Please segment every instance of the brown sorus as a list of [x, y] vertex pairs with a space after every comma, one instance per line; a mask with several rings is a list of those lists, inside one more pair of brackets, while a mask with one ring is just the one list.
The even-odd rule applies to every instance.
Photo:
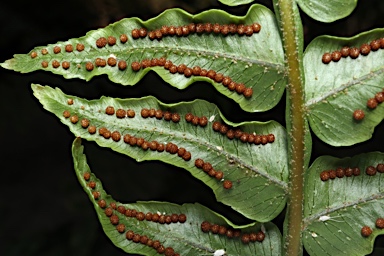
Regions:
[[376, 227], [382, 229], [384, 228], [384, 218], [378, 218], [375, 223]]
[[370, 45], [366, 44], [362, 44], [360, 48], [360, 53], [365, 56], [369, 54], [371, 50], [371, 49]]
[[111, 132], [108, 130], [106, 130], [103, 134], [102, 136], [106, 139], [109, 139], [111, 136]]
[[162, 110], [159, 109], [155, 111], [155, 115], [156, 119], [160, 119], [159, 120], [163, 118], [163, 114]]
[[351, 47], [349, 51], [349, 55], [352, 59], [356, 59], [360, 54], [360, 50], [358, 48], [354, 47], [352, 49]]
[[345, 47], [342, 47], [341, 51], [340, 49], [341, 56], [345, 58], [348, 57], [350, 52], [350, 48], [347, 46], [343, 46]]
[[268, 134], [267, 137], [268, 137], [268, 141], [269, 143], [273, 143], [275, 140], [275, 138], [274, 134]]
[[210, 79], [214, 79], [216, 75], [216, 71], [213, 70], [209, 70], [206, 76], [210, 78]]
[[217, 232], [221, 235], [225, 235], [227, 230], [228, 229], [224, 226], [219, 226], [219, 231]]
[[220, 83], [223, 81], [224, 77], [225, 76], [221, 73], [216, 73], [216, 75], [214, 77], [215, 82]]
[[70, 67], [70, 63], [67, 61], [63, 61], [62, 63], [62, 67], [65, 69], [69, 69]]
[[181, 64], [177, 66], [177, 70], [179, 74], [184, 74], [184, 70], [187, 68], [185, 64]]
[[194, 76], [199, 76], [201, 72], [201, 68], [199, 66], [195, 66], [192, 68], [192, 72]]
[[48, 62], [46, 61], [42, 61], [41, 65], [43, 68], [47, 68], [48, 66]]
[[321, 57], [321, 61], [325, 64], [327, 64], [331, 62], [332, 60], [332, 54], [329, 53], [329, 52], [325, 52], [327, 53], [324, 53], [322, 59]]
[[193, 116], [192, 120], [191, 121], [192, 124], [196, 126], [199, 124], [200, 120], [201, 119], [197, 116]]
[[250, 238], [249, 234], [243, 234], [241, 237], [241, 241], [245, 244], [249, 243], [250, 242]]
[[103, 210], [106, 206], [107, 205], [105, 200], [103, 199], [99, 200], [98, 203], [99, 207], [103, 208]]
[[31, 57], [32, 58], [36, 58], [37, 56], [37, 52], [33, 51], [33, 53], [32, 51], [30, 55]]
[[110, 115], [114, 115], [115, 111], [114, 107], [112, 106], [107, 106], [106, 110], [105, 111], [106, 114]]
[[139, 36], [142, 38], [145, 38], [147, 35], [147, 30], [144, 28], [140, 28], [138, 32], [139, 32]]
[[376, 169], [376, 168], [372, 166], [368, 166], [366, 169], [366, 174], [370, 176], [372, 176], [376, 175], [377, 170]]
[[372, 230], [371, 228], [367, 226], [363, 226], [361, 230], [361, 235], [365, 237], [367, 237], [371, 235], [372, 234]]
[[354, 167], [356, 168], [353, 168], [353, 175], [355, 176], [359, 176], [361, 171], [360, 170], [358, 167]]
[[384, 102], [384, 92], [379, 92], [375, 94], [375, 98], [378, 103], [380, 103]]
[[70, 116], [70, 112], [67, 110], [66, 109], [63, 113], [63, 115], [65, 118], [69, 118]]
[[148, 67], [151, 67], [151, 60], [147, 59], [143, 59], [145, 60], [142, 60], [141, 65], [142, 68], [144, 69]]
[[201, 69], [201, 71], [199, 75], [204, 77], [207, 76], [208, 72], [206, 69]]
[[372, 51], [376, 51], [376, 50], [380, 49], [380, 41], [378, 40], [374, 40], [370, 42], [370, 47]]
[[219, 231], [220, 226], [216, 224], [212, 224], [210, 230], [213, 234], [217, 234]]
[[320, 173], [320, 177], [322, 181], [326, 181], [329, 180], [330, 176], [328, 171], [323, 171]]
[[330, 170], [328, 171], [329, 173], [330, 179], [335, 179], [336, 177], [336, 171], [334, 170]]
[[350, 177], [353, 176], [353, 169], [349, 167], [345, 168], [344, 172], [346, 177]]
[[54, 68], [58, 68], [60, 66], [60, 62], [56, 61], [58, 60], [53, 60], [52, 63], [52, 67]]
[[169, 69], [170, 73], [174, 74], [177, 73], [177, 66], [176, 65], [172, 65]]
[[231, 129], [229, 129], [226, 134], [227, 137], [232, 140], [234, 137], [235, 136], [235, 132]]
[[111, 136], [114, 141], [116, 142], [120, 141], [121, 137], [120, 133], [117, 131], [113, 131], [115, 132], [112, 132]]
[[231, 189], [232, 187], [232, 182], [228, 180], [224, 180], [223, 183], [223, 187], [226, 189]]
[[131, 34], [134, 39], [138, 39], [140, 37], [139, 30], [137, 29], [133, 29], [131, 33]]
[[181, 223], [185, 223], [187, 219], [187, 216], [184, 214], [180, 214], [179, 217], [179, 222]]
[[53, 51], [56, 55], [57, 54], [61, 52], [61, 48], [59, 46], [55, 46], [53, 49]]
[[116, 44], [116, 38], [112, 36], [108, 36], [107, 41], [109, 46], [112, 46]]
[[213, 131], [214, 130], [215, 131], [219, 131], [221, 127], [222, 126], [220, 122], [216, 121], [212, 124]]
[[100, 58], [96, 58], [95, 63], [96, 66], [99, 67], [104, 67], [106, 66], [106, 62], [105, 59]]
[[217, 23], [216, 22], [213, 26], [213, 33], [218, 34], [221, 32], [221, 26]]
[[131, 136], [130, 134], [125, 134], [123, 137], [124, 142], [128, 144], [129, 144], [129, 143]]
[[144, 119], [145, 118], [149, 117], [149, 110], [147, 108], [143, 108], [141, 111], [141, 115]]
[[91, 134], [95, 134], [96, 132], [96, 127], [94, 126], [89, 126], [88, 128], [88, 132]]
[[181, 157], [185, 154], [186, 150], [185, 148], [181, 147], [179, 148], [177, 153], [179, 157]]
[[202, 168], [204, 164], [204, 161], [201, 159], [199, 158], [195, 160], [195, 166], [198, 168]]
[[150, 219], [154, 222], [158, 222], [160, 217], [160, 215], [156, 213], [152, 215], [152, 219]]
[[87, 62], [86, 65], [86, 70], [88, 71], [92, 71], [94, 67], [93, 63], [89, 62]]
[[208, 121], [207, 117], [203, 116], [199, 119], [199, 124], [201, 127], [205, 127], [208, 123]]
[[133, 239], [134, 233], [134, 232], [130, 230], [126, 232], [126, 239], [131, 240]]
[[154, 40], [156, 37], [155, 31], [151, 31], [148, 33], [148, 37], [150, 40]]
[[120, 42], [122, 43], [126, 43], [128, 40], [128, 38], [126, 34], [122, 34], [121, 36], [120, 34]]
[[104, 37], [102, 37], [96, 40], [96, 45], [98, 48], [102, 48], [102, 47], [106, 46], [107, 42], [107, 39]]
[[378, 103], [376, 99], [377, 98], [372, 98], [368, 99], [367, 103], [367, 107], [371, 109], [375, 109], [377, 107]]
[[76, 45], [76, 50], [80, 52], [84, 50], [85, 46], [83, 44], [79, 43]]
[[135, 111], [131, 109], [128, 109], [127, 111], [127, 115], [130, 119], [131, 118], [135, 117]]
[[143, 221], [145, 218], [145, 214], [142, 212], [138, 212], [136, 215], [136, 219], [140, 221]]
[[152, 219], [153, 214], [151, 212], [147, 212], [145, 215], [145, 219], [148, 221], [151, 221]]
[[171, 119], [174, 123], [178, 123], [180, 120], [180, 115], [177, 113], [173, 113], [171, 117]]
[[117, 211], [121, 213], [121, 214], [125, 214], [126, 210], [125, 206], [121, 205], [120, 204], [117, 208]]
[[165, 247], [162, 245], [161, 245], [156, 249], [157, 253], [162, 254], [165, 252]]
[[188, 78], [192, 76], [193, 72], [191, 68], [187, 67], [186, 68], [184, 71], [184, 76]]
[[253, 94], [253, 89], [249, 87], [248, 87], [243, 91], [243, 95], [247, 98], [250, 98]]
[[258, 242], [262, 242], [265, 238], [265, 233], [261, 231], [260, 231], [256, 234], [256, 238]]
[[97, 200], [98, 200], [98, 199], [100, 196], [100, 192], [98, 191], [93, 191], [92, 194], [94, 199]]
[[125, 118], [126, 116], [126, 111], [122, 109], [117, 109], [116, 112], [116, 117], [119, 118]]
[[172, 113], [168, 112], [170, 111], [165, 111], [163, 115], [164, 119], [164, 120], [169, 121], [170, 121], [172, 117]]
[[340, 167], [336, 169], [336, 176], [339, 178], [343, 178], [345, 174], [344, 169]]
[[106, 216], [110, 217], [110, 215], [111, 217], [113, 213], [113, 209], [109, 207], [107, 208], [106, 208], [104, 212], [105, 212]]
[[147, 244], [148, 240], [149, 240], [147, 236], [143, 235], [142, 237], [141, 235], [140, 242], [142, 244]]
[[175, 256], [175, 253], [173, 248], [169, 247], [167, 247], [166, 249], [165, 247], [164, 255], [167, 256]]
[[117, 205], [116, 202], [111, 202], [110, 205], [112, 208], [112, 209], [116, 210], [117, 209]]
[[236, 83], [235, 89], [238, 94], [242, 94], [245, 90], [246, 88], [244, 84], [242, 83]]
[[142, 236], [138, 234], [134, 234], [132, 240], [133, 242], [138, 243], [140, 242], [141, 237]]
[[360, 121], [360, 120], [364, 119], [365, 115], [364, 111], [360, 109], [356, 110], [353, 112], [353, 117], [356, 121]]
[[245, 34], [248, 36], [252, 36], [254, 32], [252, 28], [252, 26], [246, 25], [245, 28]]
[[220, 31], [222, 35], [226, 36], [229, 32], [229, 26], [225, 24], [221, 26]]
[[377, 171], [380, 173], [384, 173], [384, 164], [378, 164], [376, 167]]
[[85, 172], [83, 175], [83, 177], [87, 182], [89, 180], [91, 175], [90, 174], [89, 172]]
[[204, 162], [202, 168], [204, 172], [210, 172], [208, 171], [212, 170], [213, 167], [212, 166], [209, 162], [205, 162], [205, 164]]
[[117, 225], [116, 228], [119, 233], [123, 233], [125, 230], [125, 225], [120, 223], [120, 224]]
[[70, 117], [70, 121], [74, 124], [76, 124], [79, 120], [78, 116], [76, 115], [74, 115]]
[[251, 25], [254, 33], [258, 33], [261, 29], [261, 25], [258, 23], [254, 23]]
[[118, 66], [119, 70], [125, 70], [127, 66], [126, 62], [124, 60], [120, 60], [118, 63]]
[[73, 46], [71, 44], [67, 44], [66, 46], [65, 44], [65, 51], [68, 52], [72, 52], [73, 50]]
[[84, 118], [84, 119], [81, 120], [81, 125], [84, 129], [88, 127], [90, 123], [89, 120]]
[[230, 91], [234, 91], [236, 87], [236, 83], [233, 81], [232, 81], [227, 85], [229, 86], [227, 86]]
[[44, 49], [41, 50], [41, 53], [44, 55], [48, 54], [48, 50], [44, 48]]
[[342, 56], [340, 51], [334, 51], [334, 53], [333, 51], [331, 55], [332, 57], [332, 61], [337, 62], [341, 59]]
[[237, 26], [237, 32], [239, 35], [243, 35], [245, 32], [245, 25], [243, 24], [241, 24]]
[[215, 176], [216, 179], [220, 181], [224, 176], [223, 172], [221, 171], [216, 171]]

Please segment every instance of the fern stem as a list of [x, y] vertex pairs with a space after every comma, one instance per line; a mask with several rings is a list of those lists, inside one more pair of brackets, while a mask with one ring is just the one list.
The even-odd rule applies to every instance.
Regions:
[[285, 255], [293, 256], [302, 255], [302, 236], [303, 192], [305, 161], [304, 151], [305, 147], [304, 139], [305, 137], [305, 123], [303, 106], [304, 102], [303, 91], [303, 82], [300, 64], [301, 58], [300, 50], [301, 50], [298, 33], [300, 33], [296, 21], [300, 19], [294, 16], [299, 12], [295, 13], [296, 3], [292, 0], [278, 0], [279, 9], [279, 13], [284, 46], [287, 72], [288, 72], [287, 111], [286, 119], [287, 123], [289, 155], [290, 162], [289, 165], [290, 170], [289, 193], [287, 213], [284, 234], [285, 241], [284, 246]]

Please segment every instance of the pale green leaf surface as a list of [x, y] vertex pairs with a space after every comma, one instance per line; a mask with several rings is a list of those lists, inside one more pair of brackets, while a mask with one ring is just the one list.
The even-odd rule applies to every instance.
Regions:
[[[278, 215], [284, 208], [286, 201], [286, 192], [288, 176], [286, 148], [286, 134], [284, 128], [279, 124], [273, 121], [265, 123], [253, 122], [239, 124], [227, 123], [249, 133], [264, 134], [274, 133], [275, 137], [275, 142], [264, 145], [259, 145], [244, 143], [237, 139], [231, 140], [212, 129], [212, 121], [219, 121], [224, 123], [225, 119], [215, 105], [201, 100], [191, 102], [175, 104], [164, 104], [151, 97], [147, 97], [139, 99], [116, 99], [103, 97], [99, 100], [89, 101], [72, 96], [65, 95], [61, 90], [37, 85], [32, 85], [35, 95], [46, 109], [59, 117], [60, 121], [67, 125], [74, 135], [95, 142], [101, 146], [106, 147], [134, 158], [138, 161], [151, 160], [160, 160], [167, 163], [184, 168], [197, 178], [201, 180], [213, 190], [218, 201], [228, 205], [248, 218], [260, 221], [269, 221]], [[125, 143], [122, 138], [118, 143], [97, 134], [91, 135], [80, 125], [80, 121], [74, 125], [67, 119], [63, 117], [64, 110], [69, 110], [72, 115], [77, 115], [80, 120], [85, 118], [98, 128], [105, 127], [111, 131], [119, 131], [121, 135], [128, 134], [150, 141], [155, 140], [164, 144], [171, 142], [190, 151], [193, 158], [189, 161], [185, 161], [180, 157], [165, 152], [161, 153], [149, 150], [145, 151], [138, 147], [133, 147]], [[224, 172], [224, 179], [232, 181], [233, 185], [232, 189], [224, 189], [222, 183], [196, 167], [194, 163], [198, 157], [212, 164], [213, 168]], [[179, 113], [181, 117], [180, 123], [175, 123], [151, 118], [143, 119], [140, 114], [142, 108], [150, 108]], [[133, 109], [136, 113], [135, 118], [119, 118], [105, 114], [106, 106], [112, 106], [116, 109]], [[214, 119], [205, 127], [195, 126], [185, 121], [184, 116], [189, 112], [200, 117], [204, 115], [209, 119]], [[67, 105], [67, 98], [71, 98], [75, 101], [73, 105]]]
[[[373, 176], [366, 175], [365, 171], [368, 166], [372, 166], [376, 167], [378, 163], [384, 163], [384, 153], [373, 152], [371, 153], [363, 154], [350, 158], [339, 159], [331, 156], [323, 156], [315, 160], [315, 161], [306, 173], [305, 182], [304, 222], [303, 241], [306, 249], [311, 256], [340, 255], [364, 255], [368, 254], [372, 251], [375, 238], [378, 235], [384, 234], [384, 230], [378, 229], [375, 225], [375, 219], [384, 217], [384, 174], [378, 173]], [[360, 176], [337, 178], [323, 182], [320, 178], [320, 172], [327, 170], [335, 170], [339, 167], [343, 168], [350, 167], [359, 167], [361, 171]], [[373, 233], [368, 237], [361, 236], [361, 229], [364, 225], [373, 228]], [[321, 221], [320, 216], [328, 216], [332, 218], [325, 221]]]
[[[84, 148], [81, 144], [81, 138], [76, 138], [72, 147], [72, 152], [76, 174], [80, 183], [93, 205], [100, 222], [105, 233], [114, 244], [128, 253], [137, 253], [145, 255], [159, 255], [154, 249], [146, 245], [127, 240], [125, 233], [126, 231], [131, 230], [136, 234], [145, 235], [154, 241], [159, 240], [165, 248], [172, 247], [174, 251], [182, 255], [212, 255], [217, 249], [225, 249], [227, 255], [261, 255], [268, 255], [272, 256], [281, 254], [281, 235], [277, 227], [272, 223], [254, 223], [244, 226], [237, 226], [222, 216], [199, 204], [184, 204], [181, 206], [169, 203], [161, 202], [141, 202], [124, 204], [116, 201], [103, 189], [101, 181], [92, 173], [83, 152]], [[147, 212], [164, 214], [168, 215], [175, 214], [185, 214], [188, 220], [184, 223], [162, 224], [150, 221], [140, 221], [133, 217], [127, 217], [116, 210], [113, 213], [119, 217], [119, 224], [125, 225], [125, 232], [120, 234], [117, 230], [115, 226], [111, 224], [109, 217], [106, 216], [104, 210], [97, 204], [100, 199], [106, 200], [108, 206], [111, 202], [116, 202], [117, 207], [122, 205], [127, 209], [134, 209], [138, 212], [148, 213]], [[202, 232], [200, 225], [204, 221], [233, 228], [240, 229], [242, 233], [256, 233], [261, 230], [265, 231], [265, 239], [261, 242], [252, 242], [248, 244], [243, 244], [240, 238], [234, 238], [230, 239], [225, 236]], [[88, 181], [83, 178], [86, 172], [91, 173], [90, 181], [95, 181], [96, 185], [95, 189], [91, 189], [88, 185]], [[95, 191], [100, 192], [100, 198], [96, 201], [91, 193]]]
[[[239, 104], [242, 109], [249, 112], [265, 111], [275, 106], [279, 101], [283, 93], [286, 83], [284, 75], [283, 52], [281, 40], [273, 13], [262, 5], [253, 5], [245, 17], [234, 16], [220, 10], [211, 10], [195, 15], [191, 15], [180, 9], [169, 9], [155, 18], [145, 21], [135, 18], [127, 18], [101, 29], [88, 32], [85, 37], [76, 38], [42, 47], [36, 47], [30, 53], [34, 51], [38, 53], [37, 58], [31, 58], [29, 54], [17, 54], [11, 59], [1, 64], [5, 68], [25, 73], [37, 70], [43, 70], [62, 75], [66, 78], [78, 78], [88, 80], [97, 75], [106, 74], [111, 81], [125, 85], [133, 85], [140, 81], [151, 69], [167, 82], [181, 90], [196, 81], [205, 81], [210, 83], [221, 93], [232, 99]], [[149, 30], [159, 29], [164, 25], [182, 26], [192, 23], [208, 23], [206, 22], [224, 24], [252, 24], [256, 22], [261, 24], [261, 31], [250, 36], [212, 34], [193, 34], [181, 37], [173, 36], [166, 36], [161, 41], [156, 40], [152, 41], [147, 37], [143, 39], [133, 39], [130, 32], [134, 29], [144, 27]], [[234, 81], [253, 88], [253, 95], [249, 98], [230, 90], [221, 83], [217, 83], [208, 77], [196, 76], [186, 77], [182, 74], [172, 74], [162, 67], [151, 67], [134, 72], [131, 67], [132, 62], [140, 62], [145, 59], [159, 58], [164, 57], [176, 65], [185, 64], [189, 67], [199, 66], [204, 69], [213, 70], [229, 77]], [[95, 63], [96, 58], [102, 58], [106, 60], [111, 56], [117, 59], [126, 61], [127, 67], [123, 72], [116, 66], [95, 67], [92, 71], [87, 71], [85, 67], [87, 62]], [[107, 38], [112, 35], [117, 38], [117, 45], [100, 48], [96, 47], [96, 39], [103, 37]], [[70, 53], [65, 52], [64, 46], [71, 43], [75, 48], [77, 43], [85, 44], [85, 50], [81, 52], [75, 50]], [[60, 68], [53, 68], [51, 64], [54, 59], [60, 62], [69, 61], [71, 65], [69, 69]], [[125, 44], [120, 42], [119, 38], [122, 33], [127, 34], [129, 39]], [[53, 54], [54, 46], [60, 46], [62, 50], [60, 54]], [[48, 68], [42, 68], [41, 63], [44, 60], [49, 62]], [[43, 47], [49, 51], [47, 55], [40, 54]]]
[[255, 0], [217, 0], [220, 2], [226, 5], [231, 6], [237, 6], [245, 4], [251, 3]]
[[332, 22], [343, 18], [348, 16], [355, 8], [357, 4], [357, 0], [296, 0], [302, 10], [308, 15], [312, 18], [318, 21], [325, 22]]
[[[364, 43], [370, 43], [373, 39], [378, 39], [384, 36], [384, 29], [377, 29], [349, 38], [340, 38], [328, 36], [321, 36], [312, 41], [305, 51], [304, 59], [305, 75], [305, 104], [311, 128], [320, 139], [329, 144], [335, 146], [344, 146], [351, 145], [368, 140], [372, 135], [374, 128], [384, 119], [384, 104], [379, 104], [377, 108], [372, 110], [367, 107], [367, 102], [369, 98], [374, 98], [376, 93], [383, 90], [384, 76], [384, 50], [371, 51], [367, 56], [360, 55], [357, 59], [343, 58], [337, 62], [331, 62], [328, 64], [322, 64], [322, 55], [327, 52], [332, 52], [336, 50], [340, 50], [343, 46], [359, 47]], [[362, 109], [365, 113], [365, 118], [360, 121], [353, 120], [353, 112], [358, 109]]]

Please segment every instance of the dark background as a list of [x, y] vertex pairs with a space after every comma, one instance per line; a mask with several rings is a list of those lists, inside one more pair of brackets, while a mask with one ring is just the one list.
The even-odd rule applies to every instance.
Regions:
[[[74, 137], [56, 117], [44, 110], [32, 94], [30, 86], [31, 82], [60, 88], [66, 93], [90, 99], [98, 98], [102, 95], [124, 98], [152, 95], [167, 103], [200, 98], [216, 103], [228, 119], [235, 122], [255, 120], [266, 121], [272, 119], [284, 124], [285, 95], [277, 107], [265, 113], [246, 114], [232, 101], [215, 92], [212, 86], [202, 83], [197, 83], [182, 91], [175, 90], [151, 72], [135, 86], [121, 86], [108, 81], [105, 76], [94, 77], [89, 83], [76, 79], [68, 80], [44, 71], [22, 74], [0, 68], [0, 108], [2, 112], [0, 122], [0, 207], [0, 255], [126, 255], [119, 249], [114, 247], [102, 231], [92, 206], [75, 177], [70, 149]], [[27, 53], [34, 47], [83, 36], [87, 31], [103, 27], [122, 18], [136, 16], [145, 20], [157, 15], [167, 8], [180, 7], [192, 13], [196, 13], [211, 8], [219, 8], [238, 15], [244, 15], [249, 6], [228, 8], [214, 0], [176, 1], [172, 0], [160, 1], [156, 0], [134, 1], [121, 0], [59, 1], [28, 1], [15, 0], [0, 2], [0, 63], [10, 58], [17, 53]], [[85, 149], [91, 169], [104, 183], [106, 190], [118, 200], [124, 202], [133, 202], [139, 200], [154, 200], [178, 203], [199, 202], [227, 216], [237, 224], [249, 222], [235, 213], [228, 207], [216, 203], [213, 194], [210, 190], [184, 170], [155, 161], [139, 163], [127, 157], [84, 141]], [[341, 36], [351, 36], [366, 30], [384, 26], [384, 3], [380, 0], [360, 0], [358, 6], [351, 17], [329, 24], [318, 23], [303, 15], [306, 44], [318, 35], [325, 34]], [[334, 148], [322, 143], [314, 136], [314, 149], [312, 159], [325, 154], [341, 157], [350, 156], [369, 151], [384, 151], [383, 123], [378, 126], [372, 140], [352, 147]], [[376, 246], [384, 247], [383, 240], [377, 239]], [[281, 226], [283, 214], [274, 221]], [[271, 7], [270, 1], [256, 1]]]

